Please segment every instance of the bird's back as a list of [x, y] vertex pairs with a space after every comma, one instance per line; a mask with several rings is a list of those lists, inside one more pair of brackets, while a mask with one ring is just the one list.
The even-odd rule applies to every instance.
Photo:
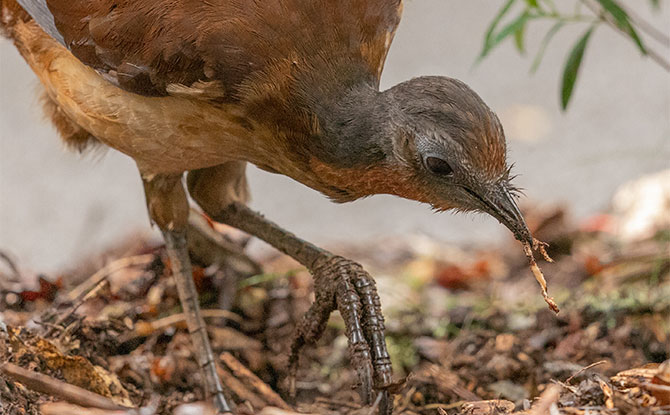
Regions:
[[[401, 0], [330, 0], [317, 2], [308, 0], [178, 0], [147, 1], [127, 0], [47, 0], [48, 12], [40, 26], [63, 37], [45, 34], [14, 0], [2, 0], [3, 26], [45, 86], [50, 104], [71, 129], [80, 130], [129, 155], [151, 172], [188, 170], [217, 164], [232, 158], [243, 159], [276, 171], [266, 160], [290, 165], [315, 129], [313, 117], [298, 106], [297, 91], [306, 89], [346, 88], [347, 79], [367, 78], [377, 84], [394, 31], [400, 18]], [[45, 0], [20, 0], [39, 3]]]
[[[196, 82], [220, 82], [227, 99], [236, 99], [245, 85], [282, 66], [285, 76], [290, 76], [290, 68], [283, 67], [287, 62], [293, 65], [314, 64], [318, 60], [346, 56], [354, 62], [364, 62], [372, 75], [378, 78], [400, 15], [401, 0], [329, 0], [323, 1], [301, 0], [178, 0], [147, 1], [127, 0], [46, 0], [56, 28], [73, 54], [83, 62], [99, 71], [128, 91], [146, 95], [166, 95], [170, 84], [190, 85]], [[25, 2], [37, 2], [41, 0], [21, 0]]]

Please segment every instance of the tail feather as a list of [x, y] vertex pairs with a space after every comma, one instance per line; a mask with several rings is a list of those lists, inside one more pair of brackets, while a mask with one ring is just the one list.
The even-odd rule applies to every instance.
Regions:
[[[44, 37], [53, 36], [40, 30], [44, 30], [44, 26], [37, 27], [36, 21], [21, 5], [17, 0], [0, 0], [0, 32], [12, 41], [24, 58], [28, 59], [33, 54], [43, 52], [38, 48], [32, 48], [25, 43], [25, 36], [21, 37], [18, 32], [19, 28], [23, 27], [23, 33], [28, 26], [33, 26], [35, 35]], [[48, 94], [42, 88], [41, 101], [45, 117], [53, 124], [64, 142], [68, 147], [81, 152], [94, 146], [100, 142], [70, 118]], [[31, 0], [19, 0], [23, 3]]]

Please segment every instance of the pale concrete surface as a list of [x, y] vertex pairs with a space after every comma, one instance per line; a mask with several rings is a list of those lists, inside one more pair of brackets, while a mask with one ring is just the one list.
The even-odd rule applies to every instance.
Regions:
[[[441, 74], [458, 78], [470, 84], [501, 116], [509, 137], [510, 159], [516, 163], [517, 183], [526, 189], [528, 200], [545, 203], [566, 202], [580, 218], [607, 207], [614, 190], [623, 182], [670, 166], [670, 76], [648, 59], [641, 59], [633, 44], [607, 28], [600, 28], [591, 40], [569, 113], [560, 113], [558, 102], [558, 82], [566, 55], [584, 27], [568, 28], [556, 37], [536, 75], [528, 76], [531, 58], [520, 59], [509, 41], [476, 68], [472, 66], [480, 49], [486, 26], [501, 3], [488, 0], [466, 1], [410, 0], [386, 65], [383, 88], [418, 75]], [[136, 230], [149, 228], [140, 181], [131, 160], [113, 151], [81, 157], [64, 151], [53, 129], [44, 122], [34, 92], [35, 78], [8, 41], [0, 41], [1, 136], [0, 141], [0, 248], [16, 256], [22, 265], [41, 271], [54, 271]], [[509, 234], [491, 217], [433, 214], [426, 206], [392, 197], [379, 196], [345, 205], [335, 205], [315, 192], [285, 178], [251, 169], [250, 178], [254, 197], [253, 206], [293, 231], [320, 244], [412, 232], [426, 233], [448, 241], [474, 241], [497, 240]], [[528, 50], [534, 52], [544, 32], [534, 25], [529, 31]], [[670, 15], [667, 2], [663, 13], [650, 19], [658, 27], [667, 27]]]

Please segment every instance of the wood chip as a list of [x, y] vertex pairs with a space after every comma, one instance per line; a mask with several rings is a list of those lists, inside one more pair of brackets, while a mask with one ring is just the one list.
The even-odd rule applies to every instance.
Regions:
[[605, 397], [605, 405], [607, 409], [614, 409], [613, 393], [612, 389], [607, 383], [600, 379], [597, 379], [599, 385]]
[[561, 387], [557, 385], [551, 385], [542, 393], [537, 402], [531, 409], [528, 413], [528, 415], [545, 415], [550, 414], [550, 408], [556, 404], [560, 396]]

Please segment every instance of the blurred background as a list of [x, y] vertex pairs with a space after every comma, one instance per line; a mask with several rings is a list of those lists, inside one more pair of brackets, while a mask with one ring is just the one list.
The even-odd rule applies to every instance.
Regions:
[[[519, 56], [512, 41], [504, 42], [476, 66], [487, 28], [504, 2], [485, 0], [470, 1], [410, 0], [405, 3], [404, 16], [389, 55], [382, 80], [383, 89], [417, 75], [446, 75], [460, 79], [471, 85], [500, 116], [508, 136], [509, 160], [515, 163], [516, 183], [526, 190], [522, 204], [546, 206], [559, 203], [567, 205], [579, 221], [607, 208], [616, 189], [627, 181], [670, 167], [670, 75], [650, 58], [643, 58], [634, 43], [609, 27], [599, 27], [587, 48], [568, 112], [561, 112], [559, 86], [566, 56], [586, 26], [568, 25], [556, 34], [536, 74], [528, 74], [532, 58], [551, 22], [538, 22], [526, 30], [525, 41], [529, 56]], [[0, 40], [0, 250], [11, 255], [25, 268], [51, 273], [138, 231], [151, 232], [139, 176], [131, 159], [111, 150], [82, 155], [65, 151], [53, 128], [43, 120], [36, 92], [37, 80], [8, 40]], [[440, 240], [463, 243], [496, 242], [509, 237], [508, 232], [492, 218], [476, 215], [435, 214], [426, 206], [388, 196], [378, 196], [344, 205], [333, 204], [321, 195], [289, 179], [249, 168], [253, 199], [252, 206], [299, 235], [320, 244], [332, 244], [343, 241], [363, 241], [391, 235], [426, 234]], [[660, 11], [653, 12], [642, 0], [626, 2], [654, 26], [669, 30], [670, 10], [662, 1]]]

